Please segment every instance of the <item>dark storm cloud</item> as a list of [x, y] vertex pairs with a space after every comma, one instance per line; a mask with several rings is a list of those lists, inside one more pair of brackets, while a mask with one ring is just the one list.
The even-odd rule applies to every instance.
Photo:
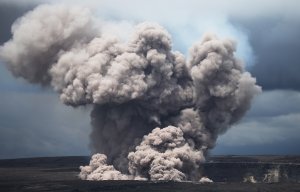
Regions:
[[254, 99], [254, 104], [250, 111], [249, 111], [247, 115], [248, 119], [250, 117], [254, 119], [258, 118], [267, 117], [272, 117], [282, 115], [286, 115], [296, 113], [300, 113], [300, 92], [298, 91], [284, 90], [271, 90], [269, 91], [264, 91], [263, 94], [259, 95], [258, 97]]
[[11, 26], [15, 20], [34, 7], [35, 7], [35, 4], [33, 2], [24, 4], [18, 4], [15, 2], [3, 1], [1, 2], [0, 0], [0, 44], [2, 44], [8, 40], [11, 36]]
[[250, 43], [254, 51], [256, 64], [250, 68], [251, 73], [257, 78], [258, 82], [265, 90], [274, 89], [287, 89], [300, 90], [300, 40], [299, 36], [300, 32], [300, 20], [296, 17], [289, 15], [275, 15], [270, 17], [258, 18], [246, 18], [242, 19], [235, 17], [230, 20], [238, 27], [242, 27], [249, 36]]
[[63, 106], [55, 94], [48, 93], [16, 92], [1, 92], [0, 97], [0, 158], [15, 158], [35, 156], [44, 156], [59, 155], [63, 156], [70, 155], [88, 155], [88, 146], [89, 120], [84, 109], [77, 109], [75, 110], [70, 107]]
[[250, 154], [300, 154], [299, 144], [300, 144], [299, 138], [300, 130], [299, 126], [300, 112], [285, 115], [281, 115], [270, 117], [263, 117], [258, 119], [254, 118], [250, 118], [239, 124], [235, 126], [224, 135], [220, 137], [218, 141], [218, 145], [213, 152], [215, 154], [243, 154], [241, 155]]
[[253, 105], [251, 109], [242, 122], [236, 125], [219, 139], [217, 147], [214, 149], [213, 154], [239, 154], [243, 155], [248, 154], [299, 154], [300, 151], [298, 147], [300, 143], [299, 139], [300, 131], [300, 91], [275, 90], [270, 91], [264, 91], [262, 94], [255, 98]]

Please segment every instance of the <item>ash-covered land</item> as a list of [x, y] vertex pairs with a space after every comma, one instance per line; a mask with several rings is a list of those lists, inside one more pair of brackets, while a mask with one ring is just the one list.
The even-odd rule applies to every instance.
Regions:
[[132, 180], [106, 181], [89, 181], [79, 179], [79, 166], [89, 162], [89, 157], [79, 156], [81, 157], [49, 157], [20, 159], [0, 160], [0, 191], [10, 192], [11, 191], [120, 191], [124, 192], [129, 191], [202, 191], [300, 191], [300, 156], [212, 156], [202, 167], [202, 174], [208, 177], [214, 181], [213, 183], [187, 182], [163, 181], [136, 181]]

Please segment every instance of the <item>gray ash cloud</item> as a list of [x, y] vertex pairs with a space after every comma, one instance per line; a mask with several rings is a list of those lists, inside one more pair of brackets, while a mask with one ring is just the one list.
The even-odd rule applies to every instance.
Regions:
[[214, 147], [218, 136], [223, 133], [233, 124], [239, 121], [249, 108], [252, 98], [262, 90], [256, 85], [256, 81], [244, 68], [242, 62], [234, 56], [236, 44], [232, 39], [220, 39], [210, 34], [204, 36], [202, 41], [195, 43], [190, 50], [190, 57], [186, 60], [183, 54], [172, 50], [172, 42], [170, 34], [160, 25], [146, 22], [137, 25], [131, 38], [125, 44], [116, 37], [101, 32], [101, 26], [95, 25], [95, 20], [88, 9], [55, 5], [41, 5], [15, 22], [12, 28], [13, 38], [1, 46], [0, 55], [7, 65], [9, 70], [17, 77], [21, 77], [30, 82], [52, 87], [58, 92], [63, 103], [74, 107], [84, 105], [92, 105], [91, 120], [92, 129], [91, 138], [91, 148], [95, 154], [91, 160], [90, 165], [81, 167], [80, 178], [91, 180], [118, 179], [173, 180], [199, 180], [202, 176], [199, 168], [204, 161], [208, 151]]

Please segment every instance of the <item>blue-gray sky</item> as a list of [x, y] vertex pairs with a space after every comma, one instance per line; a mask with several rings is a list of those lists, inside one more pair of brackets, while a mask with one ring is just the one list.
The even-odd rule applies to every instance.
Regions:
[[[125, 38], [130, 34], [131, 26], [142, 21], [155, 21], [166, 27], [171, 34], [175, 49], [187, 54], [190, 46], [206, 32], [213, 32], [222, 37], [229, 37], [235, 39], [238, 43], [237, 55], [245, 61], [246, 67], [258, 80], [258, 84], [262, 86], [263, 91], [254, 101], [251, 109], [241, 122], [237, 124], [219, 138], [216, 148], [211, 153], [216, 154], [300, 154], [300, 74], [300, 42], [299, 38], [300, 30], [300, 14], [298, 10], [300, 4], [297, 0], [281, 1], [277, 0], [251, 1], [230, 0], [221, 2], [216, 0], [210, 1], [133, 1], [112, 0], [92, 1], [65, 1], [66, 4], [78, 4], [91, 8], [96, 16], [101, 22], [116, 23], [125, 30], [120, 34]], [[90, 130], [89, 117], [90, 108], [73, 108], [65, 106], [58, 100], [58, 95], [48, 89], [27, 83], [23, 80], [14, 78], [6, 68], [4, 63], [0, 60], [0, 158], [11, 158], [35, 156], [76, 155], [89, 155], [89, 134]], [[10, 38], [10, 27], [15, 20], [26, 12], [45, 1], [0, 0], [0, 43], [2, 44]], [[116, 31], [113, 26], [106, 25], [108, 30]], [[50, 1], [54, 3], [59, 1]]]

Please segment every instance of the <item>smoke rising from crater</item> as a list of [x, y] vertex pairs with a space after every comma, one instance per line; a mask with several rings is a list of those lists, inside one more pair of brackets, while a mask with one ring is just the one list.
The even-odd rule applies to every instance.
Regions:
[[59, 94], [62, 102], [70, 106], [92, 105], [91, 118], [92, 131], [91, 136], [91, 148], [95, 154], [88, 166], [82, 166], [80, 175], [82, 179], [95, 180], [118, 179], [171, 180], [198, 180], [202, 177], [199, 168], [204, 161], [208, 151], [214, 147], [218, 135], [223, 133], [233, 124], [240, 120], [245, 113], [249, 109], [251, 100], [261, 89], [256, 85], [256, 81], [249, 73], [244, 70], [242, 62], [234, 56], [236, 46], [234, 41], [228, 39], [222, 40], [211, 34], [206, 35], [190, 49], [190, 56], [188, 60], [180, 53], [172, 50], [172, 42], [170, 34], [160, 25], [146, 22], [137, 25], [129, 41], [125, 43], [110, 34], [102, 34], [100, 26], [95, 24], [95, 20], [88, 9], [55, 5], [41, 5], [15, 22], [12, 28], [13, 38], [0, 47], [0, 55], [15, 76], [24, 78], [29, 82], [53, 87]]

